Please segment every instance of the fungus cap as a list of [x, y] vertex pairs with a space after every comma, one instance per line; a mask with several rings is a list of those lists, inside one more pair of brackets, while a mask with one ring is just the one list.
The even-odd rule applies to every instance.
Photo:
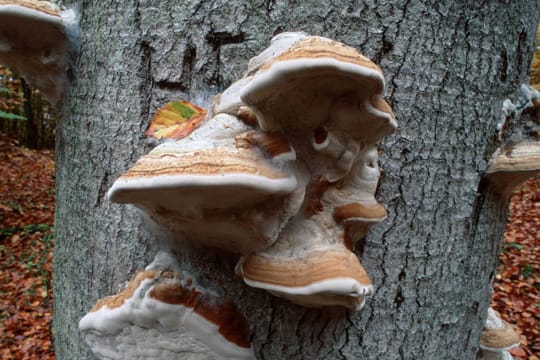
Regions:
[[344, 249], [328, 249], [324, 251], [314, 250], [310, 251], [302, 258], [293, 258], [270, 256], [263, 253], [249, 255], [240, 260], [238, 269], [247, 285], [266, 290], [276, 295], [290, 300], [295, 303], [305, 306], [312, 307], [338, 305], [357, 310], [362, 308], [365, 302], [365, 297], [373, 293], [373, 289], [370, 279], [355, 254], [343, 248]]
[[41, 90], [52, 104], [57, 102], [63, 93], [67, 80], [65, 73], [69, 60], [69, 51], [76, 41], [78, 30], [78, 23], [77, 18], [73, 10], [60, 10], [55, 4], [43, 1], [25, 0], [0, 0], [0, 62], [4, 63], [31, 84]]
[[277, 236], [279, 229], [280, 213], [274, 210], [283, 204], [285, 196], [296, 189], [297, 181], [294, 174], [285, 171], [283, 163], [276, 163], [262, 147], [238, 144], [237, 137], [251, 129], [232, 115], [218, 114], [186, 138], [179, 141], [163, 143], [142, 158], [113, 184], [107, 196], [114, 202], [133, 204], [144, 211], [167, 232], [176, 233], [195, 243], [221, 248], [229, 251], [246, 253], [269, 246]]
[[504, 193], [509, 195], [513, 188], [529, 178], [540, 174], [540, 141], [523, 141], [523, 142], [497, 149], [489, 163], [486, 172], [487, 178], [491, 181]]
[[490, 307], [488, 310], [488, 315], [480, 340], [480, 347], [481, 349], [493, 352], [501, 352], [509, 350], [520, 345], [520, 341], [519, 337], [510, 324], [501, 319], [497, 312]]
[[212, 355], [219, 359], [253, 359], [254, 355], [248, 338], [249, 330], [247, 322], [231, 300], [220, 297], [200, 287], [191, 276], [167, 270], [152, 269], [138, 272], [123, 291], [116, 295], [99, 300], [92, 310], [80, 320], [79, 327], [92, 350], [100, 358], [161, 359], [188, 356]]
[[379, 203], [368, 204], [356, 203], [350, 203], [335, 208], [333, 214], [335, 219], [338, 223], [342, 222], [346, 224], [352, 222], [374, 223], [383, 221], [387, 217], [387, 213], [383, 205]]
[[[326, 38], [311, 36], [304, 36], [289, 42], [286, 50], [280, 49], [280, 56], [269, 58], [267, 63], [260, 65], [241, 91], [240, 95], [243, 102], [252, 108], [257, 115], [259, 125], [263, 130], [272, 131], [287, 127], [309, 129], [315, 129], [331, 118], [330, 127], [341, 128], [354, 137], [366, 139], [370, 142], [376, 143], [379, 139], [392, 132], [397, 125], [390, 109], [381, 96], [384, 89], [384, 78], [378, 66], [352, 48]], [[364, 130], [364, 124], [369, 124], [368, 128]]]
[[220, 114], [206, 123], [202, 128], [198, 129], [189, 137], [180, 141], [167, 142], [160, 145], [143, 157], [114, 183], [108, 193], [109, 198], [114, 202], [123, 203], [149, 203], [159, 206], [180, 201], [182, 207], [227, 207], [259, 201], [269, 195], [287, 194], [295, 189], [296, 183], [295, 178], [276, 166], [257, 148], [237, 146], [235, 136], [250, 129], [233, 117], [225, 114]]

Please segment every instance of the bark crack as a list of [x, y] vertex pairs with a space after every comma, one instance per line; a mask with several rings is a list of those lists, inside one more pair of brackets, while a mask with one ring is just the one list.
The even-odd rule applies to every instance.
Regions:
[[[409, 36], [408, 35], [406, 49], [400, 63], [397, 68], [397, 69], [391, 79], [391, 82], [394, 88], [389, 92], [393, 94], [398, 87], [395, 81], [396, 78], [398, 78], [406, 61], [407, 61], [407, 57], [410, 53], [410, 45], [411, 47], [413, 37]], [[409, 6], [411, 2], [410, 0], [407, 0], [403, 6], [402, 14], [401, 19], [397, 21], [397, 25], [396, 34], [402, 34], [402, 28], [405, 22], [404, 20], [407, 15]], [[393, 98], [391, 98], [389, 102], [392, 107], [394, 107]]]
[[135, 8], [135, 14], [134, 18], [135, 28], [138, 34], [137, 40], [140, 48], [140, 63], [138, 71], [138, 74], [141, 81], [138, 87], [140, 102], [140, 109], [139, 114], [141, 119], [140, 136], [143, 137], [143, 133], [149, 123], [150, 111], [150, 106], [152, 98], [154, 82], [152, 76], [152, 49], [150, 43], [141, 27], [141, 19], [140, 2], [137, 0]]
[[246, 34], [242, 31], [237, 32], [239, 33], [234, 33], [226, 31], [215, 31], [211, 26], [210, 30], [206, 36], [206, 40], [211, 46], [215, 55], [215, 70], [210, 79], [210, 83], [217, 85], [219, 89], [223, 83], [223, 77], [221, 73], [222, 69], [221, 58], [221, 48], [226, 45], [243, 43], [246, 39]]

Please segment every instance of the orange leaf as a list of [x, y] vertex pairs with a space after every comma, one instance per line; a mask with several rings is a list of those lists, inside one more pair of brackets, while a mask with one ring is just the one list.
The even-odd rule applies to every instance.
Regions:
[[200, 125], [201, 121], [205, 118], [207, 111], [204, 109], [184, 100], [181, 100], [168, 103], [159, 109], [153, 118], [149, 127], [144, 134], [157, 139], [181, 139], [187, 136]]
[[511, 349], [509, 351], [513, 356], [520, 357], [526, 357], [527, 355], [527, 354], [523, 348], [519, 347]]

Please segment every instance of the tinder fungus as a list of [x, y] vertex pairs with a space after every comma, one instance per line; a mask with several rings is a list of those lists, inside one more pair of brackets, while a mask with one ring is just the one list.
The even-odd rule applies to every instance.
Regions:
[[375, 198], [379, 177], [377, 144], [397, 127], [393, 112], [383, 98], [384, 78], [380, 68], [353, 48], [329, 39], [298, 33], [285, 33], [274, 37], [270, 47], [250, 61], [245, 76], [215, 98], [203, 124], [187, 138], [162, 144], [143, 157], [113, 184], [108, 196], [113, 202], [133, 204], [142, 210], [155, 222], [178, 239], [242, 254], [236, 270], [245, 283], [305, 306], [344, 306], [358, 311], [374, 289], [368, 275], [353, 251], [354, 243], [366, 235], [369, 226], [387, 218], [386, 210]]
[[81, 319], [79, 327], [95, 355], [101, 359], [149, 359], [204, 358], [229, 359], [255, 359], [248, 337], [249, 333], [248, 324], [233, 302], [201, 287], [189, 274], [172, 270], [160, 262], [164, 257], [162, 252], [148, 268], [135, 274], [125, 289], [116, 295], [100, 299], [90, 312]]

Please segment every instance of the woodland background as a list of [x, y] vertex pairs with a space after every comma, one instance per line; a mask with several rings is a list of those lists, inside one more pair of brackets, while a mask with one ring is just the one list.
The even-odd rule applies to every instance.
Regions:
[[[55, 117], [52, 109], [39, 92], [31, 89], [24, 81], [13, 74], [6, 68], [0, 66], [0, 341], [0, 359], [55, 359], [52, 341], [54, 337], [51, 326], [53, 304], [52, 283], [52, 266], [54, 235], [55, 187], [54, 168], [54, 141]], [[540, 177], [528, 181], [516, 189], [511, 202], [508, 222], [495, 283], [492, 305], [521, 335], [522, 346], [511, 351], [515, 358], [540, 360]], [[531, 69], [531, 84], [540, 91], [540, 32], [536, 44], [537, 48]], [[536, 116], [540, 119], [540, 102], [535, 107]]]

